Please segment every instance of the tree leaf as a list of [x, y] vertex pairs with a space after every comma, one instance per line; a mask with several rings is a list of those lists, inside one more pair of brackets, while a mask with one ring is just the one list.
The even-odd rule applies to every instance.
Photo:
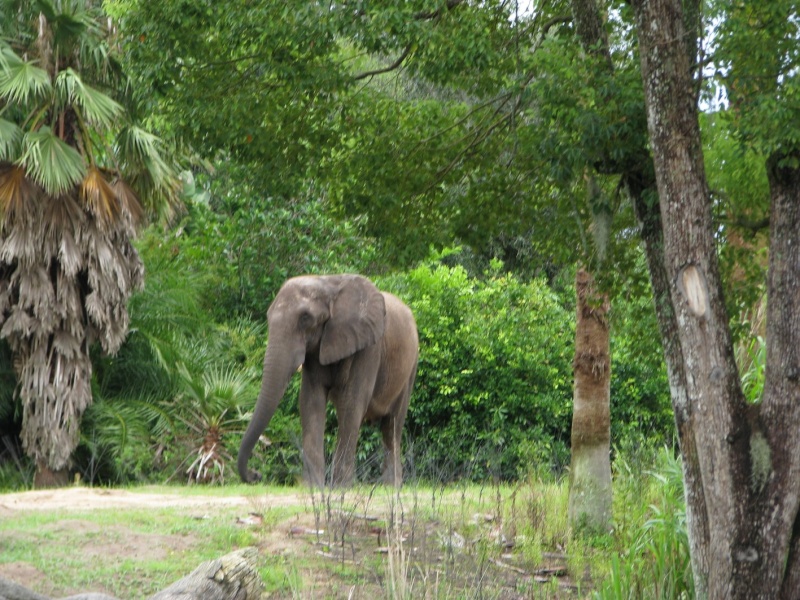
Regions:
[[85, 84], [79, 75], [71, 67], [59, 72], [55, 82], [55, 88], [60, 100], [64, 105], [72, 104], [80, 108], [85, 121], [108, 127], [112, 126], [114, 122], [123, 112], [122, 106], [105, 94]]
[[66, 191], [82, 181], [86, 172], [86, 165], [83, 158], [77, 151], [55, 135], [49, 127], [43, 127], [39, 131], [26, 133], [23, 140], [24, 153], [19, 162], [25, 167], [29, 174], [48, 194], [57, 195]]
[[17, 158], [20, 151], [20, 145], [23, 135], [23, 131], [14, 123], [4, 119], [0, 118], [0, 160], [5, 160], [12, 161]]
[[161, 142], [158, 137], [136, 126], [127, 126], [120, 131], [116, 141], [116, 153], [123, 167], [123, 178], [136, 192], [139, 199], [146, 205], [152, 200], [168, 215], [175, 209], [179, 201], [178, 196], [181, 185], [174, 168], [163, 157], [160, 146]]
[[4, 164], [0, 163], [0, 224], [6, 216], [14, 213], [20, 209], [24, 203], [30, 200], [35, 188], [26, 177], [24, 169], [16, 165], [12, 165], [8, 163]]
[[36, 66], [33, 62], [21, 60], [7, 45], [0, 48], [0, 97], [12, 104], [26, 105], [31, 99], [43, 97], [51, 88], [49, 74], [43, 69]]

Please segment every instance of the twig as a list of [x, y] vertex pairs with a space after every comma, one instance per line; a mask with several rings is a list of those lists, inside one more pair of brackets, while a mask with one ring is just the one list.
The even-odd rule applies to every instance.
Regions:
[[521, 575], [530, 576], [530, 573], [520, 568], [501, 561], [496, 559], [489, 559], [492, 563], [501, 568], [513, 571]]

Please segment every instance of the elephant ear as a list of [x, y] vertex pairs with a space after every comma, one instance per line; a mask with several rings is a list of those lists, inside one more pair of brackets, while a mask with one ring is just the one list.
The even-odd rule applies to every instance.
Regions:
[[375, 343], [383, 337], [385, 325], [385, 303], [382, 295], [373, 283], [363, 277], [355, 275], [342, 276], [341, 285], [331, 304], [330, 317], [323, 332], [320, 344], [320, 364], [327, 365], [339, 361]]

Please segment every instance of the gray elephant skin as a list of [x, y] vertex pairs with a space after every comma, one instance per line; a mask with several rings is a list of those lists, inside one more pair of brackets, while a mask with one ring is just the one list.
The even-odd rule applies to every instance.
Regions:
[[385, 451], [382, 481], [398, 487], [402, 482], [401, 437], [417, 368], [419, 349], [417, 327], [411, 311], [398, 297], [378, 290], [372, 282], [360, 275], [295, 276], [284, 283], [268, 310], [269, 338], [265, 355], [262, 382], [252, 418], [244, 435], [238, 455], [238, 470], [243, 482], [260, 480], [260, 475], [247, 467], [254, 447], [271, 420], [292, 375], [302, 366], [302, 379], [299, 396], [305, 483], [318, 487], [325, 486], [324, 431], [327, 401], [333, 404], [338, 418], [338, 437], [331, 467], [331, 483], [336, 486], [350, 485], [354, 480], [356, 447], [362, 423], [376, 423], [380, 427]]

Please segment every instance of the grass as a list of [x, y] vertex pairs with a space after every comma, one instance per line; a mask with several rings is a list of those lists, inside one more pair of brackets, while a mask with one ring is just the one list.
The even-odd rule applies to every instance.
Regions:
[[[645, 477], [622, 459], [615, 461], [615, 531], [586, 538], [573, 534], [566, 521], [567, 482], [524, 481], [514, 485], [406, 485], [399, 494], [384, 487], [360, 486], [346, 491], [328, 490], [315, 493], [299, 488], [261, 488], [249, 486], [187, 487], [153, 486], [134, 490], [153, 495], [169, 493], [190, 499], [198, 495], [219, 497], [247, 495], [249, 503], [235, 506], [64, 511], [24, 511], [0, 520], [0, 572], [10, 565], [25, 565], [40, 575], [34, 586], [38, 592], [56, 596], [90, 590], [103, 591], [122, 598], [143, 599], [193, 570], [200, 563], [245, 546], [259, 547], [260, 570], [268, 598], [368, 598], [372, 599], [531, 598], [690, 598], [689, 580], [679, 463], [664, 453]], [[261, 518], [253, 523], [236, 523], [253, 512]]]
[[99, 582], [108, 592], [121, 597], [145, 597], [194, 569], [199, 563], [225, 554], [235, 547], [258, 545], [257, 532], [235, 525], [235, 509], [231, 507], [219, 508], [213, 518], [197, 518], [203, 516], [176, 507], [156, 509], [105, 509], [89, 511], [22, 512], [11, 519], [0, 520], [0, 563], [25, 563], [47, 576], [39, 591], [50, 593], [62, 590], [93, 590]]

